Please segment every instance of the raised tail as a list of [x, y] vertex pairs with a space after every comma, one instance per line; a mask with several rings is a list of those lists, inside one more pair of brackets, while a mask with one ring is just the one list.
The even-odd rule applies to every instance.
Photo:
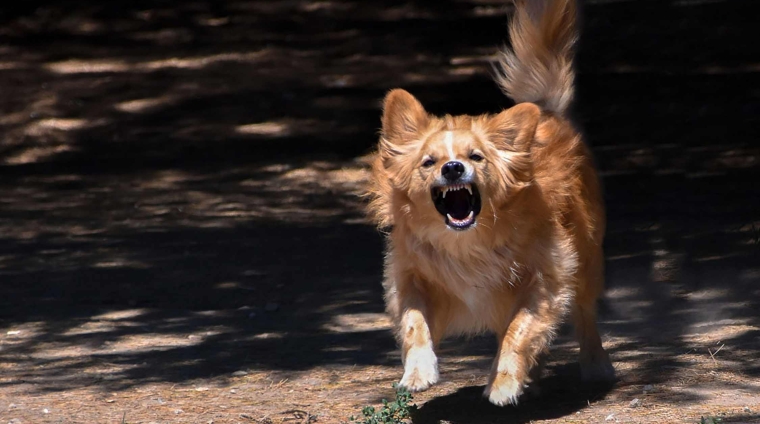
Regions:
[[564, 114], [572, 101], [574, 89], [573, 48], [577, 39], [576, 24], [576, 0], [514, 0], [515, 12], [510, 25], [511, 48], [506, 48], [501, 52], [497, 66], [496, 81], [504, 92], [517, 103], [526, 102], [536, 103], [545, 109]]

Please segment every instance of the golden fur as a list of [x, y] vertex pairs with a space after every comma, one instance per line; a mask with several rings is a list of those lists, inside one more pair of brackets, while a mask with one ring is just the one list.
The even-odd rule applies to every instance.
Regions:
[[[499, 347], [485, 394], [494, 405], [514, 404], [532, 378], [540, 356], [546, 349], [566, 312], [571, 311], [580, 345], [583, 377], [589, 379], [613, 379], [614, 372], [596, 329], [596, 301], [603, 289], [603, 257], [604, 211], [597, 178], [590, 155], [579, 134], [564, 115], [572, 95], [572, 48], [575, 38], [575, 6], [572, 0], [518, 1], [511, 29], [512, 50], [503, 53], [499, 82], [506, 93], [521, 103], [496, 115], [434, 117], [407, 91], [391, 90], [384, 102], [381, 140], [373, 162], [369, 212], [380, 227], [392, 227], [388, 237], [384, 284], [387, 309], [395, 324], [405, 369], [400, 384], [413, 391], [426, 389], [438, 379], [435, 349], [444, 335], [493, 331], [499, 339]], [[430, 198], [440, 184], [443, 164], [448, 161], [460, 162], [477, 188], [482, 206], [475, 222], [464, 230], [454, 231]]]

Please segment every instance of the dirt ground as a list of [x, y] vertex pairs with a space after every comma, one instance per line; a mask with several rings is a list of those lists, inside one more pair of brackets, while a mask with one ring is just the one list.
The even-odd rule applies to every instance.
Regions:
[[[358, 192], [367, 175], [362, 159], [376, 141], [380, 99], [389, 88], [405, 87], [436, 113], [483, 113], [510, 106], [491, 80], [489, 62], [506, 34], [506, 6], [497, 0], [281, 1], [29, 1], [0, 12], [0, 423], [339, 423], [392, 395], [391, 384], [401, 377], [400, 359], [383, 314], [381, 287], [382, 238], [364, 219]], [[760, 423], [760, 50], [753, 1], [596, 1], [586, 2], [579, 66], [577, 119], [595, 153], [604, 180], [610, 222], [606, 243], [608, 290], [603, 304], [601, 327], [620, 379], [613, 387], [585, 387], [579, 383], [576, 346], [566, 328], [553, 347], [541, 397], [511, 407], [495, 408], [480, 397], [496, 344], [490, 337], [446, 341], [441, 352], [442, 383], [416, 397], [415, 423], [697, 423], [703, 415], [734, 423]]]

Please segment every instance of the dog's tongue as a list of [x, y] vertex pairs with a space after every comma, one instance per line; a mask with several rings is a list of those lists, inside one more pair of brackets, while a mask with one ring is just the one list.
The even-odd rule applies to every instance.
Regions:
[[448, 192], [444, 200], [444, 204], [447, 212], [455, 219], [465, 219], [469, 214], [471, 209], [470, 204], [469, 193], [465, 190], [457, 190]]

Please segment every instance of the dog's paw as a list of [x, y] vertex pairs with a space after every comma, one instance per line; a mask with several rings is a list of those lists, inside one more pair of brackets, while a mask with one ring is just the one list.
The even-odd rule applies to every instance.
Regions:
[[615, 370], [608, 357], [605, 354], [604, 357], [591, 361], [581, 361], [581, 376], [583, 381], [593, 383], [610, 383], [616, 381]]
[[437, 359], [432, 349], [426, 348], [412, 348], [407, 352], [405, 363], [405, 372], [398, 385], [412, 392], [416, 392], [425, 390], [438, 381], [439, 377]]
[[499, 406], [512, 405], [516, 405], [520, 396], [523, 394], [524, 388], [524, 384], [516, 379], [514, 376], [500, 373], [494, 379], [486, 388], [484, 394], [492, 404]]

